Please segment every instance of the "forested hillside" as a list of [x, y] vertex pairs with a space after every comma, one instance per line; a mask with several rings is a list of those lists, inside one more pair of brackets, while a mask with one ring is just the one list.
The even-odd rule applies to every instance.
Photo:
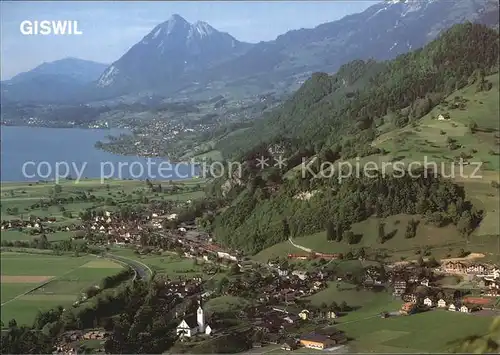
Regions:
[[[216, 148], [222, 151], [226, 158], [238, 156], [261, 143], [279, 142], [283, 137], [297, 140], [297, 147], [314, 146], [316, 151], [342, 144], [346, 150], [352, 150], [353, 143], [361, 156], [374, 152], [366, 148], [366, 142], [374, 138], [375, 120], [391, 113], [396, 113], [394, 119], [399, 126], [423, 116], [445, 96], [467, 84], [470, 77], [476, 70], [485, 76], [498, 70], [499, 33], [482, 25], [468, 23], [454, 26], [424, 48], [401, 56], [392, 61], [380, 63], [372, 61], [355, 61], [344, 65], [333, 77], [323, 73], [315, 73], [281, 109], [276, 110], [264, 118], [256, 122], [254, 126], [240, 134], [235, 134], [220, 142]], [[411, 109], [404, 112], [399, 112], [406, 107]], [[350, 151], [343, 155], [351, 155]]]
[[[310, 175], [284, 173], [301, 162], [302, 157], [317, 157], [312, 169], [318, 169], [320, 163], [386, 153], [372, 141], [381, 133], [379, 126], [384, 125], [385, 131], [414, 124], [452, 93], [474, 83], [481, 90], [491, 90], [485, 77], [498, 71], [499, 33], [481, 25], [465, 24], [455, 26], [424, 48], [384, 63], [357, 61], [346, 64], [333, 77], [323, 73], [315, 73], [289, 101], [245, 131], [242, 135], [234, 134], [218, 144], [227, 157], [237, 158], [245, 162], [244, 176], [236, 181], [218, 181], [212, 188], [213, 193], [224, 194], [228, 200], [229, 206], [215, 218], [212, 227], [219, 242], [249, 253], [255, 253], [287, 238], [308, 235], [328, 228], [340, 240], [356, 240], [350, 231], [351, 225], [373, 216], [382, 218], [400, 213], [423, 216], [426, 222], [438, 227], [452, 223], [465, 238], [470, 234], [482, 219], [482, 213], [467, 201], [463, 188], [439, 176], [410, 178], [383, 176], [375, 178], [350, 178], [339, 183], [336, 179], [313, 179]], [[289, 163], [286, 168], [257, 169], [254, 158], [261, 156], [272, 158], [272, 149], [278, 147]], [[408, 225], [408, 236], [416, 227]]]

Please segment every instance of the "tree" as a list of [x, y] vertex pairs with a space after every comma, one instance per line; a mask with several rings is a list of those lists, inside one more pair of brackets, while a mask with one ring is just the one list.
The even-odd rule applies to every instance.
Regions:
[[289, 239], [291, 234], [290, 229], [290, 227], [288, 222], [286, 218], [283, 218], [282, 220], [283, 234], [285, 238], [285, 239]]
[[457, 224], [457, 228], [462, 235], [466, 238], [466, 239], [468, 243], [468, 237], [473, 230], [473, 222], [472, 217], [469, 211], [464, 211]]
[[347, 305], [346, 301], [342, 301], [339, 307], [340, 307], [340, 311], [343, 312], [345, 312], [349, 310], [349, 306]]
[[57, 184], [55, 185], [54, 186], [54, 190], [53, 188], [54, 194], [58, 194], [62, 192], [62, 188], [61, 185]]
[[336, 240], [337, 242], [341, 242], [343, 237], [343, 227], [341, 223], [337, 223], [336, 234], [337, 238]]
[[377, 239], [380, 244], [383, 244], [385, 241], [385, 223], [384, 223], [379, 220], [378, 220], [377, 224], [378, 224], [377, 228], [378, 232], [378, 236]]
[[50, 247], [50, 243], [47, 238], [45, 234], [44, 234], [39, 238], [37, 240], [37, 249], [49, 249]]
[[344, 236], [343, 239], [347, 241], [348, 244], [355, 244], [356, 242], [356, 235], [350, 230], [344, 232]]
[[417, 222], [416, 223], [413, 219], [409, 221], [406, 227], [405, 236], [407, 239], [413, 238], [416, 236], [416, 232]]
[[326, 236], [328, 241], [333, 241], [337, 240], [337, 231], [333, 222], [329, 221], [331, 222], [328, 222], [326, 232]]
[[434, 268], [439, 266], [440, 265], [438, 261], [434, 258], [436, 257], [430, 257], [427, 262], [427, 264], [426, 262], [427, 267]]
[[417, 260], [417, 264], [421, 267], [425, 266], [425, 263], [422, 257], [423, 256], [419, 256]]

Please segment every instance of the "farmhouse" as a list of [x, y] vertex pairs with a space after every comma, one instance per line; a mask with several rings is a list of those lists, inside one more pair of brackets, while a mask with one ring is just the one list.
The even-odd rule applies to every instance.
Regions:
[[484, 265], [480, 264], [472, 264], [467, 266], [466, 271], [469, 274], [482, 274], [486, 271], [486, 267]]
[[439, 299], [437, 303], [437, 306], [440, 308], [446, 308], [447, 304], [445, 300], [443, 299]]
[[471, 312], [471, 308], [467, 307], [466, 305], [462, 305], [460, 308], [460, 312], [465, 313], [469, 313]]
[[333, 310], [329, 310], [331, 311], [326, 312], [326, 318], [330, 319], [334, 319], [338, 318], [338, 313]]
[[442, 270], [447, 273], [452, 273], [457, 274], [455, 273], [461, 274], [466, 273], [467, 269], [467, 265], [461, 262], [450, 261], [445, 263], [442, 266]]
[[408, 315], [412, 314], [416, 312], [417, 308], [416, 304], [412, 302], [408, 302], [404, 304], [403, 304], [402, 308], [401, 306], [400, 314], [404, 315]]
[[414, 294], [404, 294], [402, 297], [403, 301], [407, 302], [416, 303], [417, 303], [417, 296]]
[[424, 304], [425, 305], [429, 307], [433, 307], [434, 305], [434, 303], [432, 299], [428, 297], [426, 297], [423, 302]]
[[407, 282], [403, 280], [398, 280], [400, 281], [395, 281], [394, 286], [393, 296], [401, 296], [406, 290], [407, 286]]
[[307, 277], [307, 273], [306, 271], [294, 270], [293, 272], [292, 270], [292, 275], [296, 276], [297, 277], [302, 280], [305, 280]]
[[310, 318], [310, 312], [307, 310], [302, 310], [298, 315], [302, 320], [306, 320]]
[[451, 311], [457, 311], [458, 308], [459, 310], [459, 307], [452, 303], [448, 306], [448, 310]]

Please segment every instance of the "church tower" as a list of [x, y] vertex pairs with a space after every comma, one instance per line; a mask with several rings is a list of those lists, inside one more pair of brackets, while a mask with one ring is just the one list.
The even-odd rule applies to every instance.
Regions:
[[197, 310], [197, 316], [198, 330], [200, 333], [204, 333], [205, 331], [205, 325], [204, 312], [202, 306], [201, 297], [200, 300], [198, 302], [199, 306]]

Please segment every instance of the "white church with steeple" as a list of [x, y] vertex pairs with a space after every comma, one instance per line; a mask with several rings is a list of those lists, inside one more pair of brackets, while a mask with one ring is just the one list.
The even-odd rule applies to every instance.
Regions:
[[198, 308], [195, 316], [188, 317], [183, 319], [176, 329], [176, 333], [182, 337], [191, 337], [197, 334], [202, 334], [209, 335], [212, 333], [212, 329], [205, 321], [205, 316], [201, 301], [201, 298], [198, 302], [199, 307]]

